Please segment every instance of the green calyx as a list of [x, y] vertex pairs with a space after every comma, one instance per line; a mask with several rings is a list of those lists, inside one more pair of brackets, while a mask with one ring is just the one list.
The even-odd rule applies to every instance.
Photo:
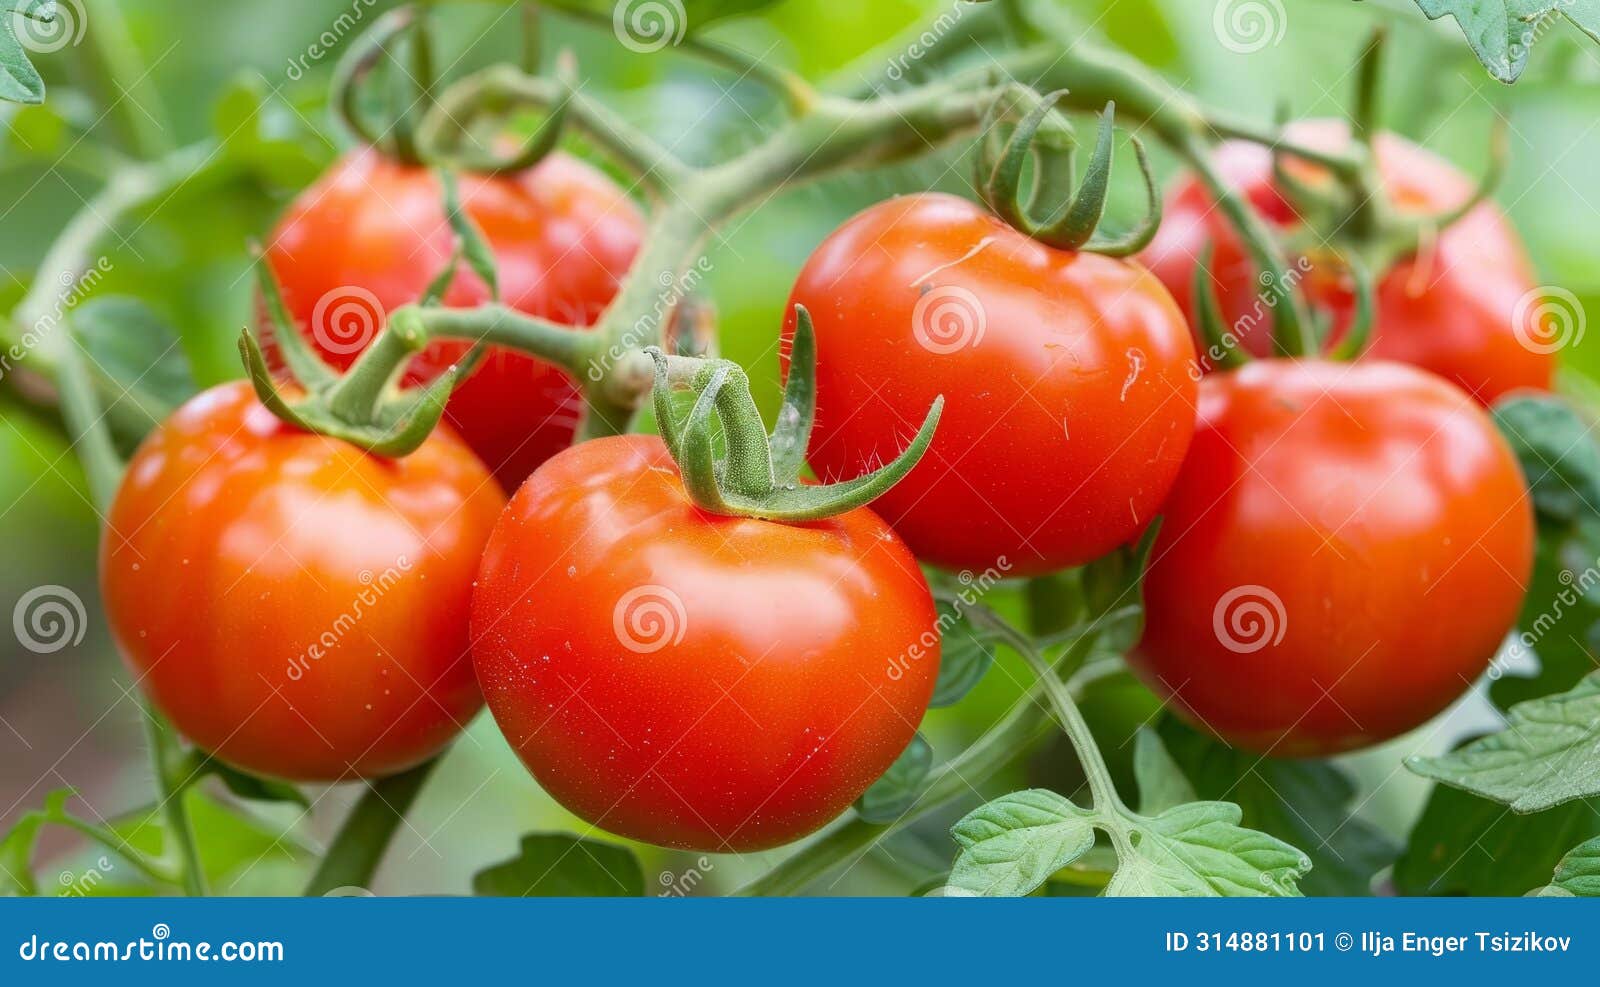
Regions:
[[[1226, 324], [1211, 271], [1213, 256], [1209, 249], [1197, 260], [1192, 287], [1195, 327], [1205, 346], [1203, 358], [1210, 366], [1222, 369], [1236, 368], [1249, 361], [1252, 356], [1242, 346], [1240, 327]], [[1350, 362], [1361, 356], [1370, 342], [1376, 314], [1375, 284], [1369, 269], [1357, 256], [1323, 250], [1323, 262], [1341, 269], [1349, 280], [1355, 305], [1351, 322], [1341, 340], [1330, 347], [1323, 347], [1325, 358]], [[1333, 328], [1325, 323], [1318, 326], [1317, 339], [1326, 342]]]
[[[248, 375], [260, 401], [279, 418], [299, 428], [337, 438], [377, 454], [390, 457], [404, 456], [421, 446], [439, 422], [451, 391], [476, 365], [484, 350], [481, 344], [425, 388], [401, 389], [399, 382], [406, 363], [428, 343], [428, 335], [414, 309], [398, 311], [344, 376], [331, 367], [310, 347], [290, 319], [277, 284], [266, 261], [258, 255], [256, 265], [258, 283], [280, 353], [302, 393], [292, 396], [281, 389], [269, 366], [256, 333], [247, 325], [238, 342]], [[456, 267], [454, 259], [433, 287], [447, 284]]]
[[[1013, 127], [1000, 126], [999, 117], [1007, 106], [1016, 105], [1018, 93], [1012, 92], [996, 104], [977, 155], [978, 186], [987, 205], [1009, 225], [1035, 239], [1060, 249], [1094, 252], [1116, 257], [1130, 256], [1147, 246], [1153, 237], [1161, 219], [1161, 199], [1142, 144], [1136, 136], [1131, 140], [1147, 191], [1147, 214], [1136, 227], [1119, 235], [1106, 235], [1099, 231], [1108, 194], [1114, 144], [1114, 104], [1108, 103], [1100, 117], [1095, 144], [1081, 181], [1075, 185], [1075, 140], [1054, 107], [1067, 93], [1062, 89], [1042, 96], [1024, 88], [1020, 97], [1033, 105]], [[1025, 165], [1031, 157], [1034, 165], [1032, 185], [1025, 195], [1022, 186]]]
[[[1302, 178], [1289, 167], [1290, 160], [1302, 160], [1316, 167], [1320, 162], [1302, 158], [1285, 144], [1273, 147], [1273, 176], [1275, 186], [1300, 219], [1301, 230], [1288, 245], [1310, 254], [1330, 241], [1343, 256], [1358, 256], [1371, 271], [1382, 271], [1410, 255], [1490, 198], [1504, 177], [1509, 162], [1509, 134], [1506, 119], [1497, 116], [1491, 132], [1487, 167], [1469, 197], [1449, 209], [1422, 215], [1395, 210], [1385, 192], [1378, 164], [1376, 143], [1381, 132], [1379, 105], [1382, 60], [1388, 33], [1380, 27], [1365, 44], [1356, 69], [1356, 90], [1350, 114], [1351, 162], [1318, 179]], [[1280, 134], [1287, 113], [1279, 110]]]
[[[798, 306], [788, 380], [775, 427], [769, 436], [752, 399], [745, 371], [730, 361], [669, 356], [656, 346], [645, 350], [655, 362], [654, 406], [661, 435], [682, 474], [687, 491], [698, 506], [711, 513], [788, 522], [818, 521], [864, 506], [896, 484], [916, 465], [931, 443], [943, 406], [943, 397], [936, 398], [916, 436], [893, 461], [862, 476], [833, 484], [802, 484], [800, 474], [814, 421], [816, 340], [811, 319], [803, 306]], [[697, 395], [690, 413], [680, 421], [673, 406], [672, 392], [684, 388]], [[719, 424], [727, 453], [719, 459], [714, 450], [714, 423]]]

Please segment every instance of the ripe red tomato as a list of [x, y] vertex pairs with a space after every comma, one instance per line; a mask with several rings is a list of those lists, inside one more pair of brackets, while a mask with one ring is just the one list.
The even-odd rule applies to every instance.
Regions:
[[1284, 756], [1323, 755], [1366, 746], [1413, 728], [1445, 708], [1482, 672], [1514, 623], [1531, 570], [1534, 529], [1531, 503], [1517, 461], [1484, 412], [1453, 384], [1401, 363], [1266, 360], [1205, 378], [1201, 385], [1199, 424], [1186, 462], [1167, 502], [1144, 587], [1147, 627], [1129, 662], [1142, 679], [1181, 713], [1238, 746]]
[[191, 399], [148, 437], [132, 460], [110, 510], [101, 551], [101, 587], [112, 631], [137, 681], [185, 736], [229, 763], [260, 774], [305, 781], [384, 776], [417, 764], [444, 748], [482, 705], [468, 655], [467, 624], [471, 585], [482, 548], [505, 499], [477, 458], [445, 427], [404, 460], [383, 460], [347, 444], [291, 428], [261, 406], [247, 383], [233, 381]]
[[1095, 254], [1061, 251], [1032, 240], [970, 202], [940, 193], [895, 198], [863, 211], [828, 237], [807, 262], [791, 295], [786, 340], [793, 332], [793, 304], [805, 304], [815, 322], [817, 341], [817, 418], [808, 453], [811, 467], [827, 478], [849, 478], [899, 453], [940, 393], [948, 402], [930, 449], [911, 474], [873, 504], [920, 557], [943, 567], [982, 570], [1003, 563], [1016, 576], [1055, 570], [1089, 561], [1131, 539], [1149, 523], [1178, 470], [1194, 426], [1194, 348], [1181, 314], [1159, 282], [1137, 265]]
[[908, 550], [870, 509], [801, 525], [710, 515], [690, 502], [674, 462], [656, 437], [632, 435], [586, 442], [554, 456], [517, 492], [489, 540], [473, 601], [473, 657], [488, 705], [510, 743], [544, 789], [577, 815], [614, 833], [662, 845], [714, 851], [750, 851], [788, 843], [817, 829], [850, 805], [907, 747], [928, 704], [939, 666], [936, 615], [926, 582]]
[[[289, 313], [315, 347], [337, 367], [349, 366], [382, 326], [382, 314], [418, 299], [449, 258], [454, 246], [436, 178], [427, 169], [400, 164], [373, 151], [360, 151], [345, 158], [292, 205], [271, 237], [266, 256], [281, 285]], [[481, 229], [497, 259], [502, 297], [511, 307], [566, 324], [590, 326], [613, 297], [639, 246], [644, 222], [631, 200], [605, 176], [574, 158], [555, 152], [524, 174], [512, 177], [460, 176], [463, 207]], [[496, 347], [451, 398], [446, 416], [509, 492], [542, 461], [571, 443], [583, 404], [568, 372], [521, 353]], [[467, 352], [465, 343], [441, 342], [428, 347], [412, 364], [406, 379], [412, 383], [433, 379]], [[486, 302], [487, 286], [464, 266], [442, 300], [448, 305], [466, 307]]]
[[[1377, 275], [1376, 321], [1368, 356], [1419, 365], [1461, 385], [1486, 405], [1516, 387], [1549, 389], [1558, 340], [1540, 310], [1532, 269], [1520, 239], [1499, 209], [1486, 201], [1424, 246], [1420, 253]], [[1193, 279], [1196, 266], [1209, 247], [1215, 250], [1210, 266], [1226, 322], [1253, 354], [1270, 354], [1270, 309], [1253, 267], [1233, 229], [1195, 178], [1184, 178], [1169, 192], [1159, 233], [1141, 256], [1193, 319]], [[1381, 134], [1377, 142], [1379, 170], [1389, 199], [1402, 214], [1438, 214], [1464, 202], [1473, 192], [1473, 182], [1446, 161], [1394, 134]], [[1217, 164], [1229, 182], [1278, 227], [1293, 228], [1298, 217], [1274, 186], [1270, 152], [1256, 144], [1228, 143], [1218, 150]], [[1348, 285], [1312, 267], [1303, 285], [1316, 304], [1346, 326], [1354, 306]], [[1348, 126], [1336, 120], [1315, 120], [1292, 125], [1290, 135], [1309, 146], [1332, 149], [1348, 144]], [[1326, 174], [1291, 161], [1297, 176], [1326, 180]]]

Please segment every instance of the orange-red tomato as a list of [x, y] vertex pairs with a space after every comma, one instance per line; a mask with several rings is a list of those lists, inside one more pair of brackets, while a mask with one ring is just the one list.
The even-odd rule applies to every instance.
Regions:
[[471, 587], [481, 550], [505, 501], [497, 485], [470, 450], [443, 427], [408, 458], [388, 460], [284, 424], [258, 403], [248, 383], [220, 385], [190, 400], [149, 436], [132, 460], [109, 512], [101, 553], [101, 587], [113, 634], [138, 684], [192, 742], [235, 766], [265, 775], [304, 781], [383, 776], [413, 766], [443, 749], [482, 706], [469, 655], [467, 632]]
[[900, 452], [941, 393], [947, 402], [930, 450], [906, 478], [873, 504], [921, 558], [944, 567], [979, 571], [1000, 565], [1017, 575], [1055, 570], [1093, 560], [1135, 537], [1151, 521], [1179, 468], [1193, 428], [1195, 386], [1194, 347], [1181, 314], [1159, 282], [1136, 264], [1095, 254], [1061, 251], [1030, 239], [970, 202], [940, 193], [900, 197], [869, 208], [830, 235], [807, 262], [792, 292], [786, 337], [793, 332], [793, 303], [805, 304], [815, 322], [817, 342], [817, 416], [808, 456], [812, 468], [827, 478], [850, 478]]
[[939, 656], [933, 601], [916, 561], [889, 528], [867, 508], [802, 526], [710, 515], [690, 502], [674, 462], [656, 437], [633, 435], [589, 441], [554, 456], [516, 493], [488, 543], [473, 602], [473, 655], [486, 700], [507, 739], [544, 789], [574, 813], [614, 833], [663, 845], [713, 851], [750, 851], [784, 844], [812, 832], [849, 806], [906, 749], [932, 696]]
[[[1499, 209], [1487, 201], [1424, 245], [1419, 253], [1378, 274], [1376, 320], [1369, 356], [1419, 365], [1459, 384], [1486, 406], [1511, 389], [1550, 387], [1560, 330], [1541, 308], [1531, 266], [1520, 239]], [[1269, 300], [1235, 232], [1196, 179], [1184, 178], [1169, 191], [1161, 229], [1141, 258], [1166, 285], [1192, 320], [1194, 268], [1209, 248], [1215, 251], [1210, 267], [1225, 320], [1253, 354], [1271, 353]], [[1376, 143], [1383, 188], [1396, 209], [1405, 215], [1438, 214], [1461, 204], [1472, 194], [1473, 183], [1451, 164], [1400, 137], [1382, 133]], [[1259, 145], [1231, 142], [1218, 150], [1217, 162], [1227, 181], [1277, 226], [1293, 229], [1298, 218], [1274, 185], [1270, 153]], [[1348, 285], [1309, 266], [1302, 283], [1307, 293], [1343, 327], [1354, 305]], [[1315, 120], [1292, 125], [1290, 135], [1310, 146], [1331, 149], [1348, 143], [1348, 127], [1339, 121]], [[1293, 161], [1295, 173], [1313, 181], [1328, 177]]]
[[1417, 727], [1462, 694], [1485, 668], [1515, 621], [1531, 571], [1534, 532], [1532, 506], [1518, 463], [1486, 414], [1452, 383], [1398, 363], [1265, 360], [1205, 378], [1201, 386], [1199, 424], [1187, 460], [1166, 504], [1144, 587], [1147, 629], [1129, 661], [1142, 679], [1184, 715], [1238, 746], [1283, 756], [1324, 755], [1365, 746]]
[[[292, 317], [317, 349], [338, 367], [350, 365], [381, 328], [383, 313], [417, 300], [448, 261], [454, 245], [437, 180], [428, 170], [399, 163], [370, 150], [348, 155], [292, 205], [272, 235], [266, 254]], [[495, 256], [502, 295], [508, 306], [577, 327], [590, 325], [613, 297], [639, 246], [644, 222], [631, 200], [605, 176], [574, 158], [556, 152], [522, 175], [504, 177], [460, 176], [463, 207], [481, 229]], [[566, 371], [522, 353], [495, 347], [452, 397], [445, 415], [510, 492], [540, 463], [571, 442], [583, 406], [575, 383]], [[411, 382], [433, 379], [467, 352], [465, 343], [441, 342], [429, 346], [413, 363], [406, 378]], [[489, 299], [486, 285], [464, 265], [442, 300], [446, 305], [468, 307]]]

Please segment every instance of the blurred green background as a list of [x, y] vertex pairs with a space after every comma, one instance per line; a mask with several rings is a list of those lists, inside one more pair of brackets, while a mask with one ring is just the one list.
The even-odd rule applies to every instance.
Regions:
[[[87, 20], [83, 37], [35, 59], [51, 88], [44, 108], [0, 107], [5, 204], [0, 223], [0, 306], [14, 306], [64, 226], [119, 169], [97, 148], [133, 137], [159, 149], [234, 134], [205, 176], [119, 224], [104, 245], [111, 268], [95, 291], [136, 295], [176, 328], [197, 381], [206, 385], [238, 374], [235, 337], [251, 311], [246, 244], [264, 234], [282, 205], [347, 145], [324, 107], [328, 78], [341, 46], [320, 60], [306, 54], [339, 15], [360, 8], [366, 18], [391, 4], [343, 0], [236, 0], [230, 3], [85, 0], [69, 7]], [[1282, 40], [1246, 55], [1227, 49], [1214, 31], [1214, 3], [1194, 0], [1074, 0], [1064, 3], [1092, 35], [1120, 45], [1203, 100], [1268, 118], [1281, 103], [1298, 116], [1339, 114], [1348, 100], [1354, 60], [1366, 34], [1380, 20], [1394, 29], [1383, 104], [1386, 123], [1476, 172], [1485, 161], [1490, 121], [1498, 111], [1511, 120], [1514, 161], [1498, 199], [1524, 234], [1544, 284], [1563, 287], [1600, 313], [1600, 182], [1600, 52], [1564, 23], [1543, 33], [1523, 80], [1509, 87], [1493, 81], [1472, 56], [1454, 24], [1426, 22], [1410, 1], [1289, 0]], [[77, 788], [81, 814], [110, 821], [149, 800], [151, 788], [137, 707], [95, 601], [94, 556], [98, 520], [41, 382], [19, 371], [0, 382], [0, 617], [36, 586], [64, 585], [85, 601], [89, 624], [82, 643], [39, 655], [0, 634], [0, 831], [56, 788]], [[966, 193], [967, 164], [954, 152], [893, 170], [849, 175], [777, 196], [721, 233], [712, 248], [709, 290], [720, 311], [722, 352], [748, 366], [769, 412], [777, 391], [776, 329], [792, 277], [813, 247], [851, 212], [888, 195], [934, 187]], [[484, 714], [456, 747], [402, 830], [375, 891], [465, 893], [474, 870], [514, 854], [518, 835], [533, 829], [586, 829], [539, 792]], [[605, 32], [552, 18], [544, 45], [575, 50], [587, 89], [691, 160], [707, 161], [754, 143], [779, 117], [765, 92], [671, 51], [651, 56], [630, 53]], [[713, 35], [819, 79], [858, 79], [857, 59], [951, 2], [790, 0], [759, 17], [726, 22]], [[313, 811], [252, 804], [201, 816], [217, 892], [238, 894], [291, 892], [304, 878], [306, 849], [322, 847], [355, 791], [313, 792]], [[944, 831], [959, 808], [934, 814], [819, 889], [834, 893], [902, 892], [920, 876], [947, 866], [952, 850]], [[442, 8], [441, 63], [452, 77], [516, 53], [512, 31], [483, 32], [499, 9], [455, 3]], [[1004, 661], [975, 694], [929, 722], [937, 756], [951, 755], [1008, 707], [1027, 677]], [[1362, 799], [1361, 815], [1401, 833], [1419, 808], [1420, 782], [1403, 775], [1392, 747], [1348, 761], [1372, 799]], [[669, 891], [692, 869], [696, 893], [730, 889], [763, 866], [763, 857], [698, 859], [645, 849], [647, 890]], [[1125, 763], [1127, 731], [1150, 713], [1140, 690], [1110, 688], [1090, 704], [1113, 758]], [[72, 875], [97, 864], [70, 840], [53, 833], [43, 844], [41, 873]], [[1588, 339], [1562, 353], [1575, 388], [1600, 369], [1600, 343]], [[128, 61], [138, 85], [123, 94], [96, 69], [95, 44]], [[1035, 782], [1070, 784], [1071, 764], [1054, 750], [1027, 769]], [[1119, 203], [1136, 209], [1137, 193], [1122, 170]], [[997, 791], [1022, 779], [973, 779], [977, 788]], [[240, 134], [238, 123], [265, 96], [261, 117]], [[132, 876], [112, 873], [103, 887], [128, 889]]]

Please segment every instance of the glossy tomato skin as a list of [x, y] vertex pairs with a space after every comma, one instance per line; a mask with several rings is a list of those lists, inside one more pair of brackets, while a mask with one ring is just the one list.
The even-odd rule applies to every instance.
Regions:
[[344, 443], [290, 428], [261, 406], [246, 383], [233, 381], [194, 397], [149, 436], [133, 458], [109, 512], [101, 553], [101, 587], [114, 637], [138, 684], [186, 737], [234, 766], [300, 782], [383, 776], [415, 765], [443, 749], [482, 706], [468, 651], [467, 627], [471, 585], [483, 545], [504, 503], [502, 492], [474, 455], [445, 427], [404, 460], [381, 460]]
[[[1549, 326], [1541, 326], [1533, 270], [1520, 239], [1499, 208], [1486, 201], [1441, 234], [1420, 253], [1378, 274], [1376, 325], [1368, 357], [1419, 365], [1462, 386], [1486, 405], [1515, 388], [1549, 389], [1555, 361]], [[1263, 301], [1263, 290], [1236, 234], [1197, 180], [1184, 177], [1168, 193], [1161, 229], [1140, 258], [1166, 285], [1192, 320], [1194, 270], [1208, 248], [1216, 251], [1210, 265], [1224, 315], [1253, 354], [1270, 354], [1270, 310]], [[1474, 182], [1448, 162], [1397, 136], [1383, 133], [1377, 143], [1379, 167], [1386, 194], [1401, 213], [1436, 214], [1457, 206], [1472, 194]], [[1269, 152], [1255, 144], [1229, 143], [1218, 149], [1217, 164], [1228, 182], [1270, 221], [1286, 229], [1296, 225], [1296, 213], [1275, 188]], [[1307, 264], [1299, 274], [1310, 297], [1344, 326], [1354, 306], [1348, 286]], [[1348, 128], [1340, 121], [1316, 120], [1293, 124], [1291, 135], [1311, 146], [1332, 149], [1348, 144]], [[1296, 173], [1311, 182], [1327, 177], [1297, 164]]]
[[1148, 625], [1129, 662], [1144, 681], [1183, 715], [1240, 747], [1281, 756], [1327, 755], [1376, 743], [1420, 725], [1462, 694], [1485, 668], [1515, 621], [1531, 571], [1534, 531], [1531, 503], [1518, 463], [1484, 412], [1453, 384], [1401, 363], [1264, 360], [1231, 372], [1208, 375], [1201, 385], [1199, 425], [1185, 465], [1166, 505], [1144, 587]]
[[817, 418], [808, 460], [819, 476], [851, 478], [899, 453], [940, 394], [947, 402], [931, 448], [909, 476], [873, 504], [920, 557], [945, 568], [979, 571], [998, 566], [1018, 576], [1085, 563], [1132, 539], [1150, 522], [1179, 468], [1192, 431], [1197, 372], [1191, 337], [1178, 309], [1157, 280], [1135, 264], [1094, 254], [1060, 251], [1027, 238], [971, 202], [939, 193], [896, 198], [871, 207], [830, 235], [805, 264], [791, 296], [786, 338], [793, 332], [793, 304], [806, 305], [817, 334]]
[[[292, 204], [273, 234], [266, 253], [291, 315], [309, 340], [336, 366], [349, 366], [382, 326], [381, 314], [417, 300], [448, 261], [454, 244], [435, 177], [429, 172], [364, 149], [346, 156]], [[459, 179], [464, 208], [482, 231], [495, 255], [503, 300], [519, 310], [574, 326], [590, 326], [614, 295], [637, 250], [644, 223], [632, 201], [603, 174], [558, 151], [522, 175], [499, 177], [464, 174]], [[582, 407], [577, 387], [568, 372], [530, 356], [497, 347], [450, 399], [447, 417], [510, 492], [540, 463], [571, 442]], [[444, 341], [430, 346], [410, 367], [409, 381], [431, 380], [466, 353], [466, 344]], [[442, 299], [446, 305], [468, 307], [489, 301], [487, 286], [464, 266]]]
[[488, 704], [509, 742], [544, 789], [577, 815], [614, 833], [662, 845], [712, 851], [750, 851], [788, 843], [817, 829], [850, 805], [907, 747], [927, 706], [938, 670], [936, 616], [925, 580], [907, 549], [867, 508], [804, 526], [708, 515], [689, 502], [676, 468], [658, 437], [631, 435], [587, 442], [552, 457], [514, 496], [486, 549], [473, 604], [474, 659]]

